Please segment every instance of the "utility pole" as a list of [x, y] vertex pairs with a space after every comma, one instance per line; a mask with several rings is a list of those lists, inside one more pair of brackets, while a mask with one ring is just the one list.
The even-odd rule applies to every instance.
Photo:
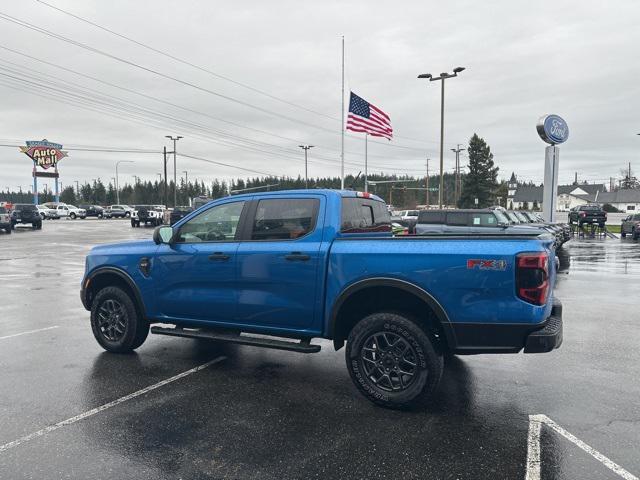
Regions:
[[430, 158], [426, 158], [426, 176], [425, 180], [426, 190], [426, 204], [427, 210], [429, 207], [429, 164]]
[[444, 84], [446, 79], [456, 77], [461, 72], [465, 70], [465, 67], [457, 67], [453, 69], [453, 73], [447, 73], [445, 72], [441, 73], [439, 77], [434, 77], [429, 73], [417, 75], [419, 79], [429, 79], [430, 82], [435, 81], [441, 81], [441, 106], [440, 139], [440, 174], [439, 197], [439, 208], [442, 209], [444, 197], [443, 193], [444, 191], [444, 163], [443, 156], [444, 122], [444, 100], [445, 88]]
[[308, 189], [308, 150], [314, 147], [313, 145], [299, 145], [300, 148], [304, 150], [305, 162], [305, 188]]
[[459, 147], [462, 144], [457, 144], [457, 149], [450, 149], [456, 154], [455, 169], [455, 175], [454, 182], [455, 180], [454, 197], [454, 203], [457, 205], [461, 193], [460, 164], [460, 152], [467, 150]]
[[78, 200], [80, 196], [79, 187], [79, 181], [77, 180], [74, 181], [76, 185], [76, 193]]
[[163, 199], [163, 203], [166, 209], [167, 203], [167, 193], [168, 189], [167, 182], [167, 153], [166, 146], [163, 147], [164, 170], [164, 184]]
[[165, 136], [165, 137], [173, 141], [173, 145], [174, 167], [174, 207], [177, 206], [177, 166], [176, 168], [177, 161], [176, 159], [177, 155], [177, 151], [176, 142], [180, 139], [184, 137], [178, 136], [174, 137], [169, 135]]

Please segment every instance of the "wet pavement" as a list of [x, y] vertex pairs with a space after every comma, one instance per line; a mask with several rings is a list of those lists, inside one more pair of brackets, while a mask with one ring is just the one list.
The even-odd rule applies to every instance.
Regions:
[[[440, 392], [431, 407], [405, 412], [385, 410], [372, 405], [354, 389], [344, 365], [344, 351], [334, 352], [330, 342], [323, 342], [320, 354], [308, 355], [152, 335], [134, 355], [116, 355], [103, 352], [93, 338], [86, 313], [78, 296], [86, 251], [95, 243], [150, 237], [152, 229], [132, 229], [127, 221], [107, 220], [46, 221], [42, 230], [19, 229], [11, 236], [0, 234], [0, 479], [89, 479], [120, 478], [153, 479], [413, 478], [464, 479], [495, 478], [524, 479], [531, 462], [527, 463], [529, 415], [545, 415], [580, 441], [630, 473], [621, 477], [574, 442], [543, 423], [540, 435], [540, 479], [632, 479], [640, 475], [640, 348], [640, 243], [627, 239], [573, 240], [566, 245], [560, 259], [571, 266], [560, 275], [556, 294], [564, 303], [564, 344], [559, 350], [543, 355], [489, 355], [458, 357], [448, 363]], [[199, 371], [193, 368], [215, 361]]]

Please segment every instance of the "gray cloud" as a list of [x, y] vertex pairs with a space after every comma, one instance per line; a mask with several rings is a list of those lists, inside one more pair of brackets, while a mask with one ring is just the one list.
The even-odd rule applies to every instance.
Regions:
[[[637, 119], [639, 92], [639, 9], [636, 2], [395, 2], [165, 2], [80, 2], [51, 0], [51, 3], [183, 59], [322, 114], [318, 115], [277, 101], [143, 49], [33, 1], [6, 3], [0, 11], [147, 67], [293, 119], [297, 122], [244, 106], [149, 73], [1, 20], [2, 45], [191, 110], [187, 111], [83, 78], [0, 49], [0, 73], [22, 72], [22, 79], [45, 82], [45, 90], [0, 75], [0, 91], [3, 101], [0, 143], [45, 138], [68, 145], [88, 145], [162, 149], [165, 134], [180, 134], [179, 150], [193, 155], [274, 174], [303, 174], [303, 157], [297, 146], [300, 141], [317, 145], [311, 152], [310, 175], [339, 174], [340, 36], [345, 34], [347, 46], [347, 90], [352, 89], [390, 114], [397, 137], [389, 146], [382, 140], [370, 146], [370, 163], [374, 171], [423, 174], [425, 157], [438, 158], [440, 84], [415, 79], [420, 72], [438, 73], [462, 64], [468, 70], [446, 83], [446, 166], [453, 169], [452, 145], [466, 142], [475, 131], [490, 143], [503, 177], [513, 170], [526, 180], [542, 181], [544, 145], [534, 131], [538, 116], [553, 112], [566, 117], [572, 134], [561, 154], [561, 181], [570, 181], [577, 170], [581, 179], [600, 182], [616, 175], [623, 165], [638, 158], [640, 123]], [[136, 163], [122, 168], [123, 180], [131, 181], [134, 174], [151, 180], [161, 169], [161, 156], [72, 151], [60, 166], [63, 183], [113, 177], [116, 160], [133, 159]], [[0, 148], [0, 189], [30, 184], [30, 162], [17, 149]], [[190, 178], [247, 177], [246, 172], [181, 157], [178, 170], [189, 170]], [[50, 82], [58, 82], [78, 93], [77, 83], [107, 96], [100, 105], [76, 98], [74, 106], [60, 101]], [[363, 139], [347, 138], [347, 172], [357, 173], [363, 161]], [[132, 117], [134, 107], [151, 110]], [[213, 116], [248, 128], [243, 128], [212, 119]], [[25, 67], [41, 73], [21, 71]]]

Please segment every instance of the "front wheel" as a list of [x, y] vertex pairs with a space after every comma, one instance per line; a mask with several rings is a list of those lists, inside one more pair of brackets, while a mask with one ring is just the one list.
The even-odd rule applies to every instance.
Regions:
[[130, 296], [124, 291], [117, 287], [106, 287], [99, 291], [92, 304], [91, 313], [91, 325], [94, 336], [98, 342], [105, 350], [116, 353], [126, 353], [134, 350], [143, 344], [149, 334], [149, 323], [139, 315]]
[[624, 227], [621, 227], [621, 238], [626, 238], [626, 232], [624, 231]]
[[443, 372], [443, 357], [436, 350], [428, 334], [409, 318], [401, 314], [382, 312], [369, 315], [356, 324], [350, 333], [345, 354], [347, 366], [353, 382], [363, 395], [376, 404], [390, 408], [401, 408], [428, 401], [438, 387]]
[[634, 240], [638, 240], [639, 237], [640, 239], [640, 231], [639, 233], [636, 229], [632, 230], [632, 239]]
[[72, 213], [69, 214], [69, 217], [73, 220], [75, 220], [76, 216], [76, 214], [72, 212]]

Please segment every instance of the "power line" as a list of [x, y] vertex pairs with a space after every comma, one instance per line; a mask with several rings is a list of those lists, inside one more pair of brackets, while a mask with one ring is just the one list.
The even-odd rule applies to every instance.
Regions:
[[[75, 70], [64, 67], [2, 45], [0, 45], [1, 48], [10, 52], [67, 72], [78, 75], [96, 82], [149, 99], [153, 101], [196, 114], [218, 121], [255, 132], [289, 141], [295, 143], [300, 143], [301, 140], [288, 137], [252, 127], [247, 126], [211, 115], [207, 113], [196, 110], [177, 104], [134, 90], [91, 76]], [[47, 76], [40, 71], [23, 66], [17, 64], [6, 60], [1, 60], [9, 64], [35, 72], [39, 76]], [[319, 144], [317, 145], [325, 150], [338, 152], [338, 150]], [[398, 145], [391, 145], [396, 148], [404, 148], [421, 151], [421, 149], [415, 149]], [[370, 154], [371, 157], [388, 158], [386, 155]], [[354, 154], [356, 152], [348, 151], [345, 153]], [[389, 146], [383, 142], [379, 144]], [[384, 167], [388, 169], [393, 167]], [[82, 86], [80, 88], [87, 88]]]
[[289, 101], [226, 76], [220, 74], [203, 67], [141, 42], [82, 17], [48, 3], [41, 0], [35, 0], [40, 3], [71, 17], [100, 29], [125, 40], [178, 62], [196, 69], [211, 75], [215, 77], [229, 82], [283, 103], [332, 120], [340, 120], [335, 117], [300, 105]]
[[[50, 8], [116, 36], [139, 46], [196, 69], [209, 74], [215, 77], [229, 82], [283, 103], [332, 120], [341, 121], [341, 119], [331, 115], [313, 110], [269, 93], [215, 72], [208, 69], [175, 56], [167, 52], [141, 42], [83, 17], [41, 0], [36, 1]], [[417, 142], [437, 144], [435, 141], [429, 141], [396, 135], [396, 138], [401, 138]]]
[[[66, 84], [61, 84], [55, 81], [49, 83], [57, 86], [52, 87], [37, 81], [0, 73], [2, 75], [10, 78], [15, 81], [26, 83], [33, 87], [62, 94], [65, 99], [63, 103], [69, 103], [68, 95], [79, 99], [83, 102], [79, 104], [73, 101], [71, 103], [76, 106], [87, 109], [86, 101], [98, 102], [102, 109], [106, 107], [113, 114], [114, 108], [119, 114], [123, 110], [138, 120], [142, 117], [147, 116], [151, 116], [154, 120], [158, 117], [162, 117], [173, 122], [177, 122], [190, 127], [207, 132], [213, 129], [202, 125], [158, 112], [130, 102], [121, 100], [116, 97], [105, 95], [95, 90], [80, 86], [81, 89], [89, 92], [93, 92], [98, 95], [98, 99], [88, 97], [86, 91], [79, 95], [69, 90]], [[214, 129], [215, 133], [224, 137], [230, 138], [242, 142], [250, 144], [251, 147], [235, 143], [231, 143], [231, 145], [256, 151], [253, 147], [274, 148], [290, 154], [289, 158], [293, 158], [297, 160], [297, 157], [293, 157], [293, 151], [284, 147], [263, 142], [258, 142]], [[373, 165], [372, 168], [389, 168], [397, 170], [402, 170], [415, 171], [417, 170], [399, 168], [395, 166]], [[37, 73], [37, 78], [41, 79], [47, 75], [27, 67], [20, 67]], [[329, 162], [338, 163], [333, 158], [319, 157]], [[116, 104], [109, 101], [109, 98], [116, 98]], [[263, 153], [274, 154], [273, 152], [266, 152], [263, 150], [256, 150]], [[13, 70], [4, 68], [13, 73], [17, 73]], [[90, 110], [95, 111], [95, 109], [89, 108]], [[73, 82], [68, 82], [68, 84], [73, 84]], [[12, 62], [6, 62], [14, 65]]]

